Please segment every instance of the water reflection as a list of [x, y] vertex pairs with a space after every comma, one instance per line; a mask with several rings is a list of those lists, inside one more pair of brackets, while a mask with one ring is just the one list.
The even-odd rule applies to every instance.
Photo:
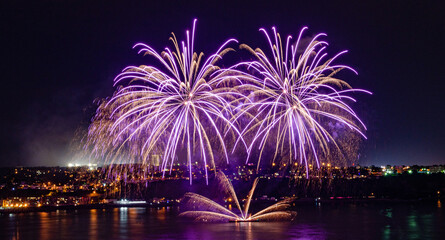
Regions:
[[394, 238], [403, 239], [440, 239], [441, 234], [440, 233], [441, 229], [437, 228], [438, 224], [444, 227], [440, 216], [442, 215], [439, 208], [420, 206], [402, 206], [389, 212], [393, 213], [392, 218], [382, 229], [382, 239], [396, 239]]
[[195, 226], [187, 228], [186, 239], [245, 239], [249, 240], [260, 239], [327, 239], [326, 231], [321, 226], [305, 224], [299, 225], [295, 225], [295, 223], [283, 222], [238, 222], [236, 223], [214, 223], [210, 224], [206, 223], [195, 223]]
[[15, 239], [20, 239], [19, 224], [18, 226], [15, 214], [8, 214], [8, 218], [10, 222], [9, 221], [8, 227], [13, 230], [12, 233], [12, 239], [17, 240]]
[[90, 211], [90, 215], [89, 232], [89, 236], [96, 239], [98, 236], [98, 216], [97, 209], [93, 209], [91, 210]]
[[39, 217], [38, 219], [40, 227], [39, 228], [40, 235], [40, 239], [49, 239], [51, 235], [50, 234], [50, 226], [52, 225], [50, 221], [50, 213], [44, 212], [40, 212], [38, 213]]
[[126, 207], [121, 207], [119, 213], [119, 235], [121, 238], [128, 235], [128, 224], [127, 226], [128, 220], [128, 208]]
[[125, 224], [127, 223], [128, 215], [128, 208], [126, 207], [123, 207], [119, 208], [120, 212], [119, 210], [119, 215], [120, 225]]
[[166, 208], [164, 207], [160, 208], [162, 209], [157, 210], [157, 214], [156, 215], [158, 220], [161, 221], [165, 221], [166, 219]]
[[269, 239], [394, 239], [441, 239], [445, 233], [444, 209], [435, 202], [428, 205], [412, 205], [404, 204], [387, 206], [379, 205], [320, 205], [297, 206], [298, 215], [295, 222], [276, 222], [272, 223], [260, 222], [221, 223], [215, 224], [190, 222], [177, 217], [178, 208], [131, 208], [99, 209], [70, 211], [25, 213], [0, 215], [0, 239], [167, 239]]

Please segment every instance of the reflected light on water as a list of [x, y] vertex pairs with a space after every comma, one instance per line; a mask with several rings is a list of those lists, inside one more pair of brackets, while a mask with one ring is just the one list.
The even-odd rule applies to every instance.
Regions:
[[128, 208], [126, 207], [121, 207], [119, 210], [119, 236], [127, 236], [129, 231], [127, 223], [128, 223]]
[[250, 240], [263, 239], [300, 239], [304, 240], [335, 239], [442, 239], [445, 233], [444, 209], [439, 201], [434, 201], [429, 205], [425, 204], [359, 205], [352, 207], [348, 205], [329, 205], [324, 204], [320, 207], [313, 205], [297, 206], [298, 216], [294, 222], [248, 222], [226, 223], [205, 223], [188, 221], [178, 218], [179, 208], [124, 208], [89, 210], [63, 210], [56, 212], [19, 213], [0, 215], [0, 239], [146, 239], [221, 239], [225, 240], [244, 239]]
[[44, 212], [38, 212], [40, 225], [39, 229], [40, 235], [40, 239], [49, 239], [51, 235], [50, 234], [50, 229], [52, 224], [50, 222], [50, 213]]
[[91, 209], [90, 211], [90, 215], [89, 232], [89, 237], [92, 238], [97, 238], [98, 236], [98, 214], [96, 209]]
[[119, 212], [119, 216], [120, 224], [125, 224], [127, 223], [128, 215], [128, 208], [126, 207], [121, 207]]
[[203, 223], [199, 222], [188, 225], [186, 231], [186, 239], [207, 239], [211, 240], [216, 239], [246, 239], [248, 240], [263, 239], [326, 239], [325, 229], [312, 225], [297, 225], [291, 222], [247, 222], [225, 223]]
[[166, 219], [166, 208], [164, 207], [160, 208], [162, 209], [157, 210], [157, 215], [156, 215], [158, 220], [161, 221], [163, 221], [163, 223]]

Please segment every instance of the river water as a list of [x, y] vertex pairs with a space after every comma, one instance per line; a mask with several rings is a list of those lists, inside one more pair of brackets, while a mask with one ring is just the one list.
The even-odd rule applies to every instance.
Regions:
[[264, 222], [242, 223], [196, 223], [178, 217], [178, 207], [152, 208], [131, 208], [64, 210], [49, 212], [35, 212], [0, 215], [0, 239], [150, 239], [226, 239], [230, 240], [239, 239], [312, 239], [445, 239], [445, 211], [439, 201], [427, 203], [365, 203], [305, 204], [294, 206], [298, 214], [294, 222]]

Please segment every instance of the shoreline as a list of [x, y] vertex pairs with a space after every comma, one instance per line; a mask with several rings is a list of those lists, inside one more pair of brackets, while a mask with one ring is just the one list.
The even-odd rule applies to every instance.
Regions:
[[0, 214], [18, 213], [37, 212], [51, 212], [61, 210], [71, 210], [94, 209], [108, 209], [126, 207], [134, 208], [135, 207], [151, 208], [166, 207], [170, 207], [176, 205], [171, 203], [159, 204], [154, 205], [149, 203], [139, 204], [112, 204], [95, 204], [73, 205], [49, 206], [35, 207], [13, 208], [8, 208], [0, 209]]
[[[173, 202], [169, 203], [165, 203], [153, 204], [149, 203], [135, 204], [117, 204], [115, 203], [99, 204], [71, 205], [51, 206], [34, 207], [18, 208], [6, 208], [0, 209], [0, 215], [4, 214], [17, 213], [40, 212], [52, 212], [60, 210], [71, 210], [94, 209], [103, 209], [124, 208], [122, 207], [131, 208], [141, 207], [144, 208], [155, 208], [170, 207], [179, 206], [180, 204]], [[438, 198], [436, 199], [400, 199], [378, 198], [370, 199], [354, 198], [332, 199], [320, 199], [306, 198], [302, 198], [294, 201], [293, 206], [301, 205], [314, 204], [357, 204], [365, 204], [369, 203], [374, 204], [390, 203], [405, 204], [432, 203], [442, 200]], [[276, 201], [256, 201], [252, 204], [270, 204]]]

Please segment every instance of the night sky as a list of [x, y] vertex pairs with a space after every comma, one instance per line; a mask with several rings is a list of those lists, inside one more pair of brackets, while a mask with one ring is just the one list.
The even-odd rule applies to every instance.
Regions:
[[445, 121], [444, 100], [445, 8], [441, 1], [353, 1], [326, 1], [286, 2], [272, 1], [268, 4], [261, 4], [256, 1], [241, 3], [237, 1], [221, 1], [217, 3], [186, 1], [161, 1], [156, 5], [149, 1], [79, 1], [63, 0], [41, 1], [2, 0], [0, 4], [1, 82], [0, 166], [65, 165], [72, 160], [71, 142], [82, 129], [86, 129], [95, 109], [94, 99], [107, 97], [113, 93], [112, 80], [127, 65], [151, 64], [153, 58], [140, 56], [131, 48], [135, 43], [144, 42], [159, 50], [170, 44], [168, 40], [172, 31], [181, 39], [186, 29], [190, 29], [194, 18], [198, 18], [196, 50], [212, 53], [226, 40], [233, 37], [254, 47], [267, 48], [265, 39], [258, 28], [276, 26], [282, 35], [297, 35], [303, 26], [309, 26], [308, 36], [321, 32], [326, 32], [330, 55], [345, 49], [350, 51], [337, 62], [348, 64], [358, 71], [360, 75], [348, 74], [341, 75], [354, 87], [367, 89], [373, 92], [372, 96], [361, 94], [353, 95], [359, 100], [353, 107], [368, 127], [368, 140], [363, 142], [359, 163], [363, 165], [410, 164], [445, 164]]

